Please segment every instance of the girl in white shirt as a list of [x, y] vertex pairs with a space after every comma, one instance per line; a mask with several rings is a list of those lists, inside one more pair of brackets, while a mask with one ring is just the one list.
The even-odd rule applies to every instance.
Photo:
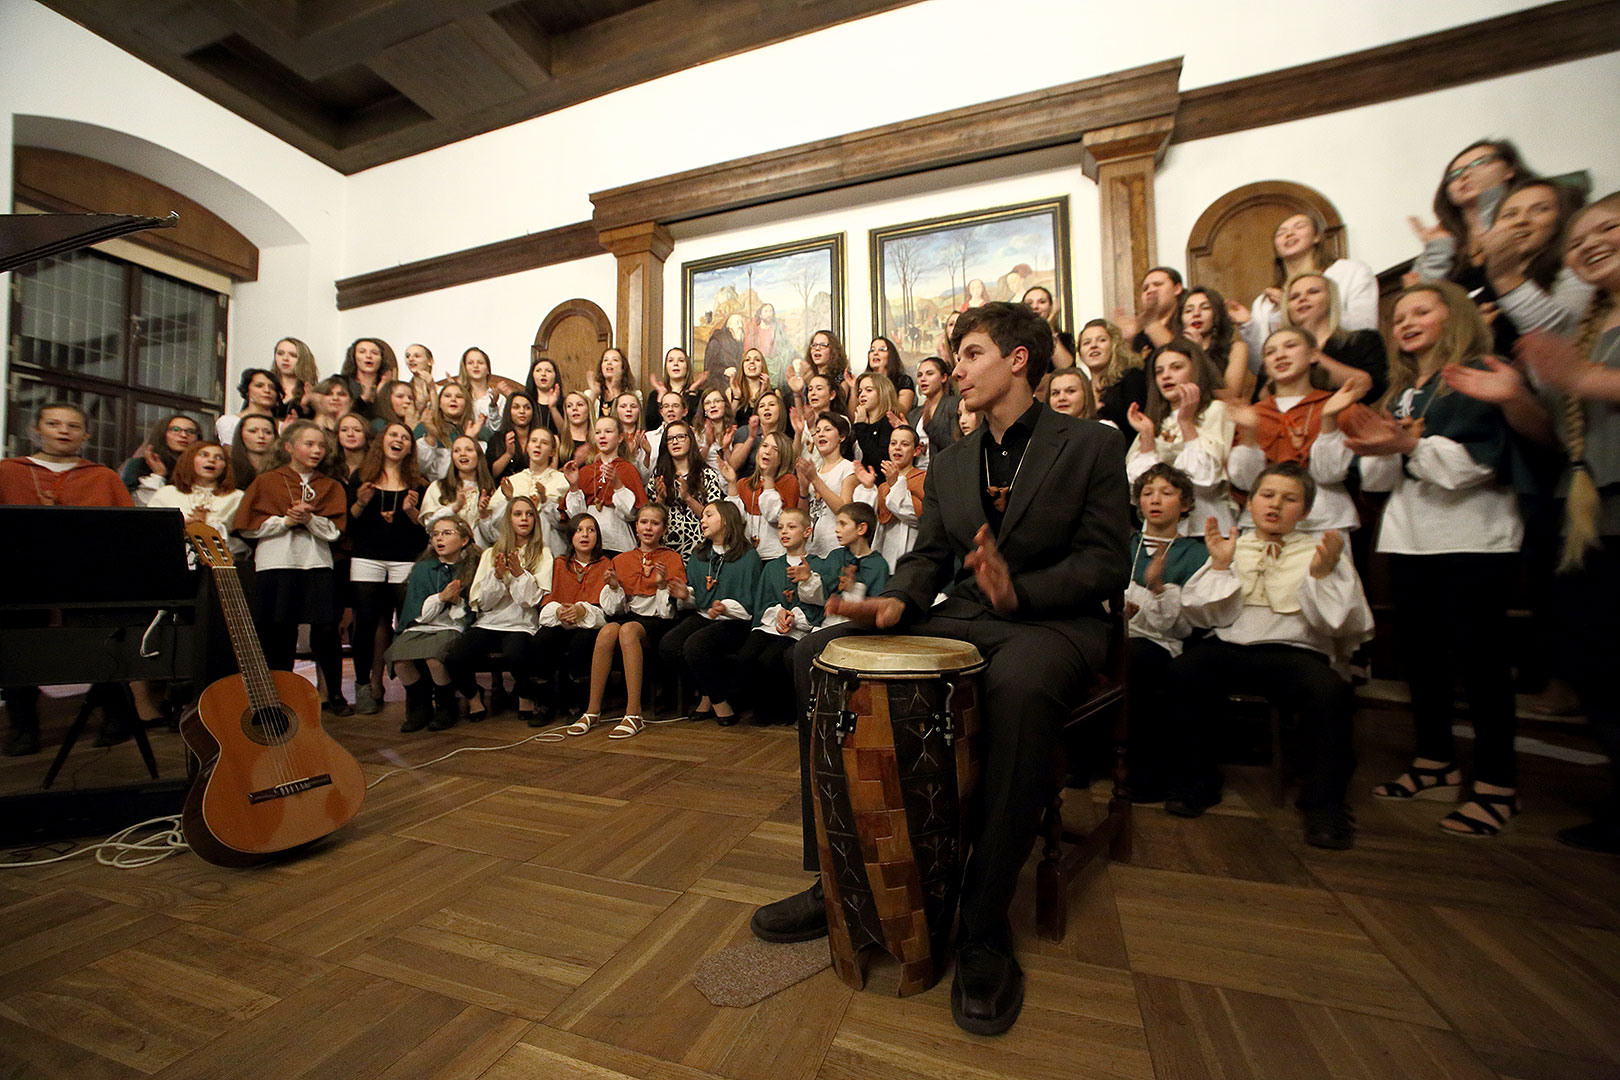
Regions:
[[444, 478], [429, 485], [422, 502], [422, 520], [426, 526], [443, 516], [458, 516], [466, 523], [475, 541], [485, 545], [493, 543], [498, 534], [506, 497], [494, 481], [480, 442], [469, 434], [456, 437], [451, 447], [450, 471]]
[[[553, 556], [545, 543], [539, 523], [540, 511], [533, 499], [519, 495], [509, 499], [496, 543], [482, 553], [471, 587], [471, 602], [476, 620], [463, 636], [457, 656], [461, 685], [473, 687], [476, 671], [492, 654], [500, 654], [514, 675], [519, 703], [518, 717], [532, 727], [550, 722], [550, 707], [536, 707], [540, 700], [530, 672], [540, 665], [532, 647], [538, 624], [538, 604], [551, 587]], [[483, 720], [487, 710], [481, 688], [469, 698], [469, 721]]]
[[1196, 503], [1188, 520], [1183, 522], [1183, 534], [1192, 534], [1198, 524], [1213, 515], [1224, 530], [1230, 530], [1236, 519], [1236, 507], [1230, 496], [1226, 466], [1235, 431], [1229, 408], [1214, 396], [1220, 377], [1200, 346], [1179, 336], [1156, 350], [1147, 365], [1150, 372], [1146, 411], [1132, 402], [1126, 416], [1137, 435], [1127, 459], [1127, 476], [1132, 483], [1156, 462], [1174, 465], [1189, 477], [1195, 485]]

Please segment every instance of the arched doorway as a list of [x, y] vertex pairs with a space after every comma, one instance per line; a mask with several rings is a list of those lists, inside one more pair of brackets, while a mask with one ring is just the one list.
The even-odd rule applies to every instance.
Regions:
[[1345, 256], [1346, 245], [1343, 222], [1330, 200], [1310, 187], [1287, 181], [1273, 180], [1247, 184], [1218, 198], [1200, 216], [1189, 234], [1186, 263], [1189, 282], [1213, 286], [1227, 298], [1247, 304], [1273, 281], [1273, 234], [1282, 221], [1296, 213], [1307, 212], [1318, 215], [1327, 226], [1325, 248], [1331, 260]]
[[601, 353], [613, 343], [610, 319], [597, 304], [582, 298], [574, 298], [559, 304], [542, 321], [531, 349], [531, 363], [542, 358], [551, 359], [558, 368], [564, 386], [570, 389], [582, 389], [589, 386]]

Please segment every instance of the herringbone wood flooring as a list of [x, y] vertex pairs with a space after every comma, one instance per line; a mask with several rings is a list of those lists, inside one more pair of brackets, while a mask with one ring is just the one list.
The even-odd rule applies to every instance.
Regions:
[[[302, 857], [250, 871], [213, 868], [187, 853], [142, 870], [117, 870], [86, 860], [0, 873], [0, 1076], [153, 1077], [641, 1078], [645, 1080], [1013, 1077], [1591, 1080], [1620, 1074], [1620, 861], [1569, 853], [1550, 838], [1597, 795], [1597, 770], [1526, 758], [1526, 815], [1498, 842], [1469, 842], [1438, 834], [1439, 805], [1388, 806], [1357, 796], [1361, 828], [1355, 851], [1330, 854], [1303, 846], [1296, 812], [1271, 805], [1264, 768], [1230, 768], [1226, 804], [1197, 822], [1139, 809], [1134, 863], [1093, 869], [1072, 895], [1068, 938], [1058, 946], [1035, 940], [1028, 880], [1013, 909], [1029, 991], [1020, 1023], [1000, 1040], [964, 1035], [950, 1021], [947, 979], [925, 995], [896, 1000], [888, 973], [876, 968], [865, 992], [853, 993], [827, 971], [748, 1010], [710, 1007], [688, 980], [698, 960], [746, 934], [752, 906], [801, 888], [794, 737], [788, 730], [676, 724], [610, 743], [602, 730], [584, 738], [460, 756], [381, 783], [353, 824]], [[492, 746], [531, 734], [509, 716], [439, 734], [399, 735], [400, 704], [330, 725], [373, 775], [466, 745]], [[1397, 770], [1408, 735], [1401, 713], [1363, 713], [1356, 793]], [[68, 766], [84, 786], [135, 776], [134, 749], [84, 747]], [[0, 763], [0, 788], [35, 786], [44, 760]], [[166, 775], [180, 772], [178, 739], [154, 734]], [[1086, 792], [1070, 792], [1067, 812], [1081, 821], [1094, 811]]]

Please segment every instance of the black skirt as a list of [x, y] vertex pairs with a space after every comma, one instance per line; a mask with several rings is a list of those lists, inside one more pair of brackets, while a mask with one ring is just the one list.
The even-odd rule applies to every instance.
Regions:
[[336, 623], [341, 616], [334, 569], [316, 568], [307, 570], [285, 569], [257, 570], [255, 577], [258, 617], [270, 624], [307, 624], [318, 625]]

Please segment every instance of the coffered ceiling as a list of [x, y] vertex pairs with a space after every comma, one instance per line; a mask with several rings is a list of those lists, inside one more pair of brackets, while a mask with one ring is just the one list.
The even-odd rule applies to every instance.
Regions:
[[50, 7], [341, 172], [350, 173], [411, 155], [721, 57], [745, 51], [917, 0], [41, 0]]

